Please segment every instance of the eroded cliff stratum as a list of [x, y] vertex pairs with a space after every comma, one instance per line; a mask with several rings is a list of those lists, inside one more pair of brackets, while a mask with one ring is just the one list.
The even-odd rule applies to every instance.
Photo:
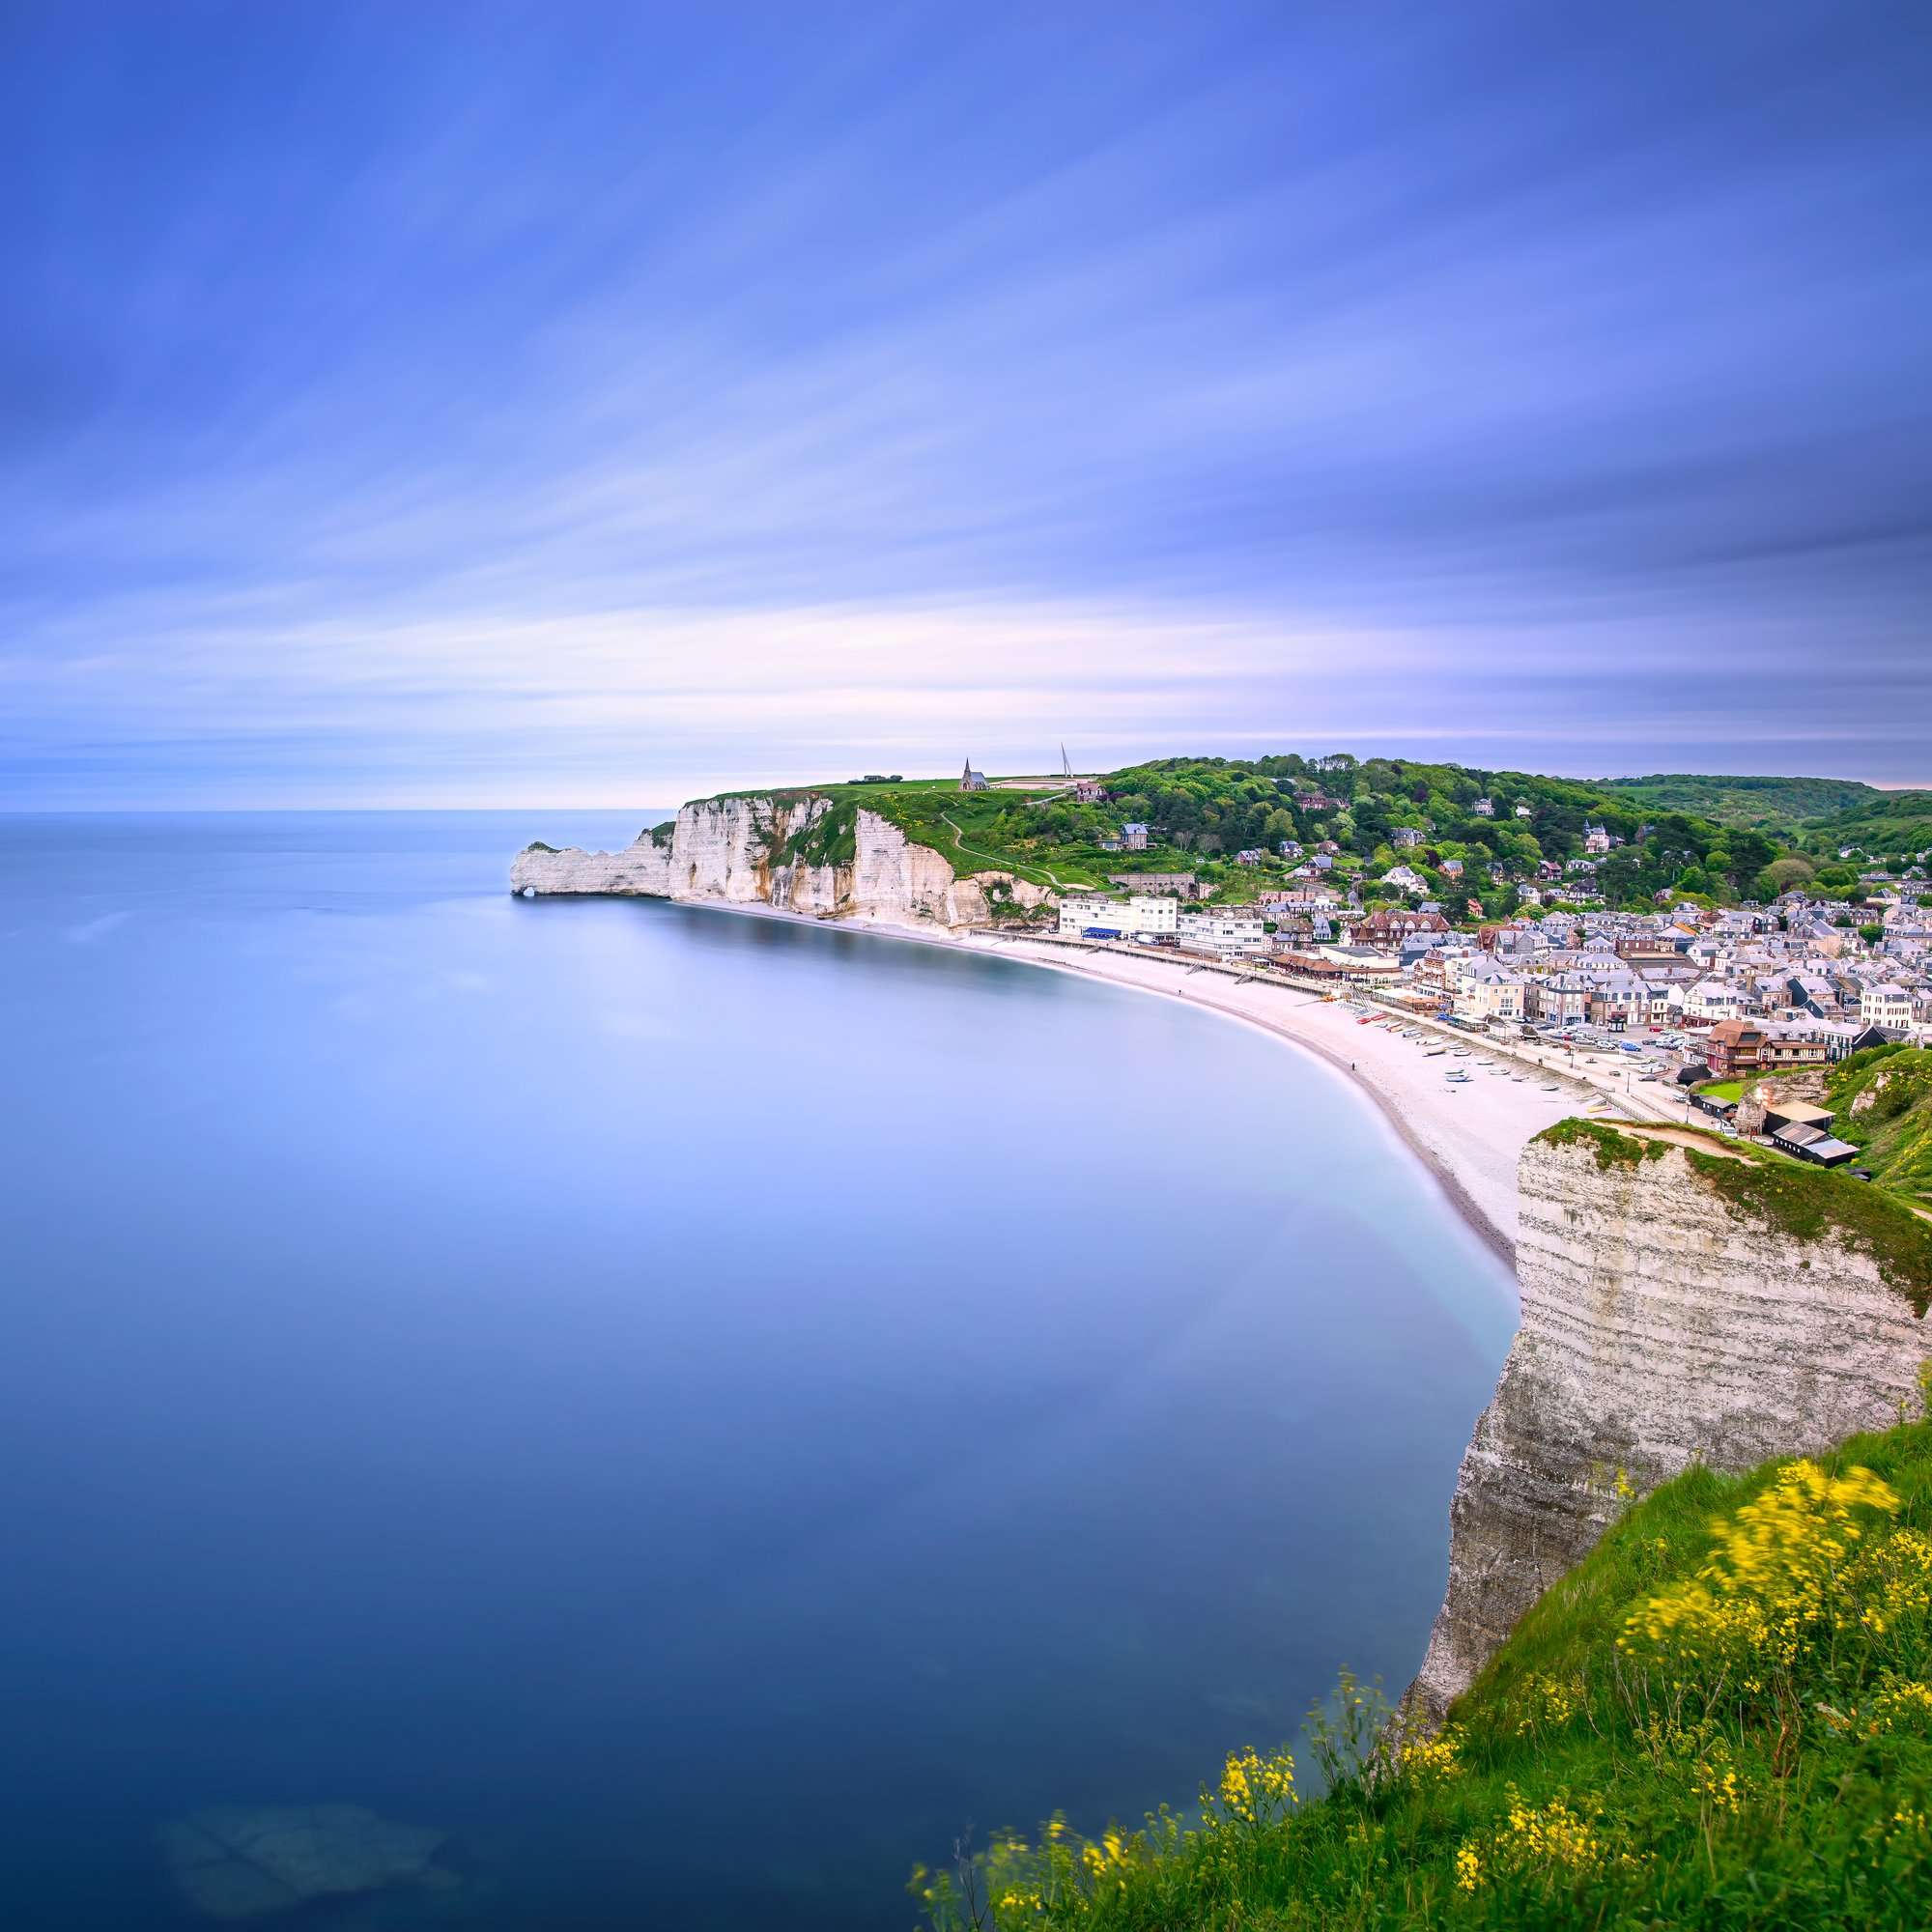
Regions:
[[512, 867], [512, 890], [526, 895], [619, 895], [766, 905], [792, 913], [904, 923], [970, 924], [986, 921], [993, 895], [1029, 908], [1048, 896], [1038, 887], [1005, 872], [989, 871], [961, 877], [939, 852], [909, 840], [900, 829], [867, 808], [807, 793], [703, 800], [685, 805], [672, 824], [646, 831], [635, 844], [615, 854], [532, 845], [518, 856]]
[[1644, 1492], [1699, 1460], [1720, 1472], [1739, 1472], [1770, 1458], [1821, 1452], [1857, 1432], [1892, 1425], [1903, 1402], [1917, 1406], [1918, 1371], [1931, 1347], [1922, 1313], [1932, 1273], [1932, 1226], [1858, 1179], [1700, 1141], [1570, 1122], [1528, 1144], [1520, 1165], [1521, 1321], [1492, 1402], [1477, 1423], [1452, 1500], [1450, 1580], [1412, 1695], [1431, 1718], [1467, 1688], [1529, 1606], [1590, 1550], [1619, 1506], [1617, 1473]]

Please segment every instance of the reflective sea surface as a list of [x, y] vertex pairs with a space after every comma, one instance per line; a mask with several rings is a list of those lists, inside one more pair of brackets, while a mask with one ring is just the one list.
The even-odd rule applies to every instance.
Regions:
[[1062, 1805], [1082, 1827], [1190, 1797], [1228, 1747], [1285, 1740], [1344, 1662], [1399, 1687], [1417, 1662], [1443, 1577], [1452, 1475], [1513, 1323], [1512, 1286], [1366, 1105], [1323, 1066], [1206, 1013], [1009, 963], [849, 932], [644, 902], [513, 901], [505, 870], [519, 844], [624, 841], [654, 813], [0, 817], [0, 993], [8, 1025], [0, 1152], [0, 1923], [33, 1932], [214, 1924], [171, 1823], [216, 1808], [217, 1848], [288, 1828], [282, 1807], [337, 1804], [445, 1835], [434, 1874], [263, 1914], [262, 1927], [904, 1929], [910, 1864]]

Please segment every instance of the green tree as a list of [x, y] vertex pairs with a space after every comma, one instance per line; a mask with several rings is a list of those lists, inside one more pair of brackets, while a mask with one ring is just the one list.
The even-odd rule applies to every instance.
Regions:
[[1767, 900], [1810, 883], [1816, 875], [1810, 863], [1799, 855], [1787, 854], [1773, 861], [1762, 868], [1753, 884], [1756, 897]]

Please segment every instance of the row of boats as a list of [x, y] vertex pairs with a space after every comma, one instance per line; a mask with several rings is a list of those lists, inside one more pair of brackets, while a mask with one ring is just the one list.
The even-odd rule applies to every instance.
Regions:
[[[1470, 1067], [1524, 1085], [1533, 1077], [1528, 1071], [1520, 1070], [1488, 1055], [1476, 1054], [1469, 1045], [1452, 1044], [1420, 1028], [1403, 1026], [1391, 1016], [1364, 1010], [1358, 1024], [1386, 1024], [1387, 1031], [1397, 1037], [1421, 1043], [1424, 1057], [1468, 1061], [1471, 1066], [1454, 1065], [1445, 1071], [1445, 1080], [1453, 1087], [1473, 1083], [1474, 1075]], [[1561, 1091], [1557, 1082], [1546, 1079], [1539, 1083], [1544, 1092], [1554, 1093]]]

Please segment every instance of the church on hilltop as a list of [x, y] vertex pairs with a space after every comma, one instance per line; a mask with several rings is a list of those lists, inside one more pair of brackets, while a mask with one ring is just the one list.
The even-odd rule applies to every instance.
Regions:
[[969, 758], [965, 763], [958, 788], [962, 792], [986, 790], [990, 787], [988, 781], [983, 774], [972, 768]]

